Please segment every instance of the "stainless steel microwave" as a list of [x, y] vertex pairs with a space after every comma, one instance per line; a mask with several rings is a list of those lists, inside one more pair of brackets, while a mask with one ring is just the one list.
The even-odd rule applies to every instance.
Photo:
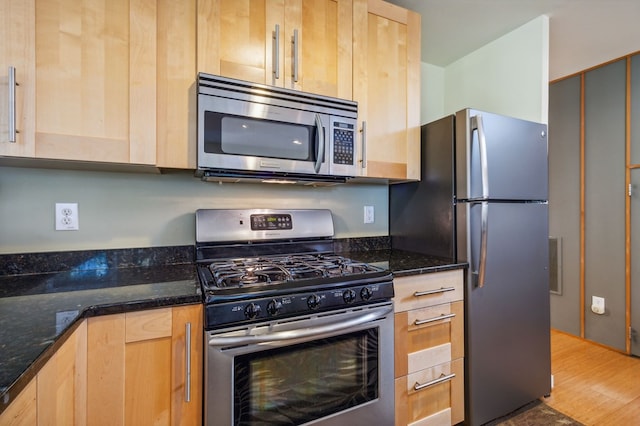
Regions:
[[208, 180], [232, 181], [246, 179], [258, 179], [270, 181], [323, 182], [343, 182], [358, 175], [357, 122], [357, 102], [200, 73], [198, 77], [198, 99], [197, 162], [199, 175]]

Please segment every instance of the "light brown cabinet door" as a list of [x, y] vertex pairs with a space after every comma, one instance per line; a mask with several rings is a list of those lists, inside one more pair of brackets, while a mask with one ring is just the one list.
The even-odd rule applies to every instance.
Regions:
[[84, 320], [39, 372], [37, 376], [37, 400], [38, 426], [51, 425], [81, 425], [86, 424], [86, 404], [87, 332], [87, 324]]
[[37, 0], [35, 9], [36, 93], [35, 157], [44, 158], [155, 165], [156, 161], [156, 41], [157, 7], [156, 0]]
[[352, 99], [352, 60], [351, 56], [352, 20], [352, 0], [198, 0], [198, 21], [197, 26], [198, 40], [197, 65], [198, 71], [258, 83], [290, 88], [330, 96]]
[[[89, 319], [88, 338], [88, 383], [87, 410], [88, 424], [131, 425], [193, 425], [201, 423], [202, 413], [201, 393], [202, 383], [202, 313], [200, 304], [182, 307], [166, 308], [99, 317]], [[186, 375], [186, 356], [190, 357], [191, 375]]]
[[10, 405], [4, 410], [0, 416], [0, 424], [4, 426], [37, 426], [37, 407], [36, 403], [37, 389], [37, 380], [33, 379], [18, 395]]
[[[5, 156], [33, 157], [35, 152], [34, 138], [35, 86], [35, 0], [3, 0], [0, 4], [0, 155]], [[9, 78], [9, 67], [14, 68], [15, 84], [10, 85]], [[10, 96], [15, 100], [10, 105]], [[10, 136], [10, 127], [15, 129]]]
[[192, 169], [196, 169], [196, 131], [197, 109], [195, 97], [196, 61], [196, 0], [157, 0], [158, 23], [157, 44], [157, 167]]
[[419, 132], [420, 106], [420, 15], [381, 0], [354, 0], [354, 98], [359, 104], [359, 119], [365, 123], [361, 129], [363, 136], [363, 176], [403, 180], [420, 178], [420, 136]]

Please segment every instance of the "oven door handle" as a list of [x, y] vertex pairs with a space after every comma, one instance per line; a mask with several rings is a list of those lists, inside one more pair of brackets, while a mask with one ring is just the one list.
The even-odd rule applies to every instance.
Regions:
[[361, 315], [349, 320], [337, 322], [320, 326], [255, 335], [233, 336], [219, 336], [211, 337], [208, 342], [209, 346], [229, 346], [265, 343], [312, 337], [320, 338], [333, 336], [338, 331], [343, 330], [380, 319], [393, 312], [393, 306], [384, 309], [380, 309]]

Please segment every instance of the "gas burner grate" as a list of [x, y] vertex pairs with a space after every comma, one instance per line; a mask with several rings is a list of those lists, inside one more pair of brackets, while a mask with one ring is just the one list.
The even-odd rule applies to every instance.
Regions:
[[206, 285], [211, 288], [237, 288], [278, 284], [284, 282], [316, 278], [330, 278], [370, 272], [372, 268], [367, 264], [354, 261], [332, 253], [315, 253], [311, 254], [293, 254], [273, 256], [261, 256], [249, 258], [228, 259], [211, 262], [208, 266], [214, 281]]

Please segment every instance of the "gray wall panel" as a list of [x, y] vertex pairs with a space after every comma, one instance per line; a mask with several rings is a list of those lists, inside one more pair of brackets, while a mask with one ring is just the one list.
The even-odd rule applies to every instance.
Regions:
[[579, 299], [580, 283], [580, 231], [579, 227], [580, 209], [580, 75], [550, 85], [549, 128], [549, 235], [561, 239], [561, 262], [560, 266], [561, 294], [551, 294], [551, 327], [576, 335], [580, 334], [580, 303]]
[[631, 164], [640, 164], [640, 54], [633, 56], [631, 62]]
[[[586, 153], [585, 164], [586, 176], [585, 225], [586, 229], [585, 280], [585, 337], [609, 346], [625, 350], [625, 151], [625, 131], [626, 61], [621, 60], [585, 73], [585, 135]], [[591, 299], [594, 295], [606, 298], [606, 313], [601, 316], [590, 311]]]

